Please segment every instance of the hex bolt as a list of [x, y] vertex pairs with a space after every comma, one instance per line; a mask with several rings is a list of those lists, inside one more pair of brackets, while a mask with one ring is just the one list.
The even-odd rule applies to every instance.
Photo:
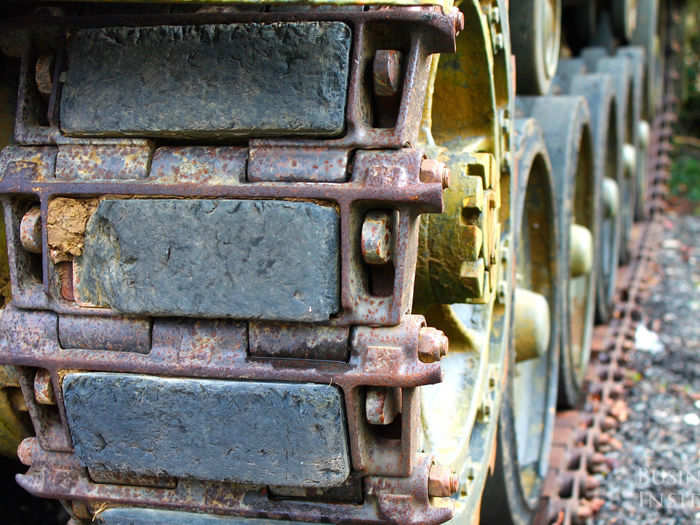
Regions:
[[459, 487], [459, 482], [458, 478], [449, 468], [433, 463], [430, 468], [428, 480], [428, 493], [430, 497], [449, 497], [456, 493]]
[[439, 361], [448, 354], [449, 341], [446, 335], [440, 330], [430, 327], [422, 327], [419, 333], [418, 344], [418, 356], [420, 361], [426, 363], [431, 363]]
[[400, 411], [400, 393], [398, 389], [387, 387], [369, 387], [367, 390], [365, 404], [367, 421], [373, 425], [388, 425], [393, 423]]
[[395, 96], [400, 92], [401, 86], [401, 72], [402, 52], [395, 50], [377, 50], [374, 57], [373, 66], [374, 94], [378, 96], [387, 97]]
[[34, 384], [35, 400], [36, 398], [37, 403], [44, 405], [55, 405], [56, 401], [49, 371], [44, 369], [38, 369], [35, 375]]
[[381, 211], [371, 211], [366, 214], [362, 227], [361, 236], [361, 250], [365, 262], [370, 265], [381, 265], [386, 264], [391, 260], [392, 250], [392, 244], [391, 217], [389, 213]]
[[485, 292], [484, 285], [486, 278], [486, 273], [485, 264], [483, 258], [479, 258], [476, 262], [468, 261], [463, 262], [460, 268], [460, 278], [465, 287], [469, 289], [472, 298], [477, 299], [484, 297]]
[[25, 250], [31, 253], [40, 254], [42, 251], [42, 235], [41, 212], [39, 207], [33, 207], [23, 216], [20, 225], [20, 242]]
[[486, 197], [484, 190], [484, 183], [482, 177], [477, 175], [469, 175], [463, 178], [464, 187], [463, 192], [464, 196], [462, 200], [462, 207], [466, 210], [482, 212], [485, 209]]
[[17, 455], [19, 460], [23, 465], [27, 466], [31, 466], [33, 459], [33, 450], [37, 440], [35, 437], [29, 437], [21, 441], [18, 447], [17, 451]]
[[35, 81], [37, 89], [41, 94], [46, 96], [50, 95], [53, 89], [53, 82], [52, 73], [54, 61], [54, 57], [51, 55], [43, 55], [38, 58], [35, 65]]
[[444, 190], [450, 186], [450, 171], [444, 163], [433, 159], [424, 159], [421, 164], [419, 176], [422, 183], [441, 183]]

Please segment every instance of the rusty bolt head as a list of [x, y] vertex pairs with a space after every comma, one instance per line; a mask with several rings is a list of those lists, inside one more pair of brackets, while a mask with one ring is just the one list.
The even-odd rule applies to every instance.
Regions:
[[381, 211], [371, 211], [366, 214], [362, 227], [361, 236], [361, 249], [363, 257], [366, 263], [372, 265], [381, 265], [386, 264], [391, 260], [392, 244], [391, 217], [389, 213]]
[[35, 81], [37, 89], [41, 94], [47, 96], [51, 94], [53, 87], [53, 79], [52, 75], [53, 71], [54, 57], [51, 55], [43, 55], [38, 58], [35, 67]]
[[44, 405], [55, 405], [56, 401], [51, 380], [50, 372], [44, 369], [38, 369], [35, 375], [34, 384], [35, 398], [38, 403]]
[[400, 92], [401, 86], [402, 53], [397, 50], [377, 50], [374, 57], [373, 64], [373, 69], [374, 91], [376, 96], [395, 96]]
[[373, 425], [388, 425], [392, 423], [400, 411], [400, 393], [398, 389], [387, 387], [368, 387], [366, 394], [365, 411], [368, 422]]
[[32, 207], [23, 217], [20, 224], [20, 241], [24, 249], [31, 253], [40, 254], [42, 250], [42, 236], [41, 213], [39, 207]]
[[441, 183], [443, 188], [444, 189], [449, 187], [450, 183], [450, 171], [444, 163], [433, 159], [424, 159], [421, 164], [419, 177], [422, 183]]
[[459, 481], [456, 475], [451, 470], [446, 467], [433, 463], [430, 469], [428, 483], [428, 492], [430, 497], [449, 497], [456, 493], [459, 487]]
[[425, 363], [432, 363], [438, 361], [447, 355], [449, 343], [447, 336], [440, 330], [430, 327], [424, 327], [419, 331], [418, 348], [418, 356], [420, 360]]
[[19, 460], [23, 465], [27, 466], [31, 466], [33, 458], [33, 450], [36, 443], [36, 437], [30, 437], [23, 440], [19, 445], [17, 451], [17, 455]]

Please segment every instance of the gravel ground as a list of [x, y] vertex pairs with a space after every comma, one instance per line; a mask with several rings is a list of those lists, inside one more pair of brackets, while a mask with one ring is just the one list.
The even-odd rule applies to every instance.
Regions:
[[621, 449], [610, 455], [617, 467], [603, 480], [601, 488], [605, 502], [595, 524], [687, 524], [700, 523], [700, 457], [698, 449], [700, 434], [700, 217], [671, 215], [666, 219], [664, 240], [654, 269], [656, 282], [644, 307], [649, 331], [639, 328], [637, 334], [637, 349], [630, 364], [632, 385], [628, 397], [630, 412], [628, 421], [622, 425], [616, 437], [623, 445]]

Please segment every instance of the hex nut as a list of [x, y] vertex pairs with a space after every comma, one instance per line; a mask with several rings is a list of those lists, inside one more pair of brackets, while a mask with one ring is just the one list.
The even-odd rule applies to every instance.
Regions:
[[433, 463], [430, 468], [428, 483], [428, 494], [432, 497], [449, 497], [456, 493], [459, 487], [459, 481], [456, 475], [451, 470], [446, 467]]
[[424, 159], [421, 164], [419, 177], [422, 183], [441, 183], [444, 190], [450, 186], [450, 171], [444, 163], [433, 159]]
[[462, 263], [460, 270], [460, 279], [470, 293], [470, 297], [475, 299], [482, 298], [485, 292], [484, 287], [486, 276], [485, 264], [483, 258], [480, 258], [476, 261], [466, 261]]
[[419, 333], [418, 346], [418, 356], [420, 361], [426, 363], [431, 363], [439, 361], [448, 354], [449, 341], [446, 335], [440, 330], [430, 327], [422, 327]]

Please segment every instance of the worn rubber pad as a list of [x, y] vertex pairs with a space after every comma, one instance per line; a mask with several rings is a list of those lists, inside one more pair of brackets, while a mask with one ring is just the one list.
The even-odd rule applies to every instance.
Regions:
[[95, 521], [100, 525], [308, 525], [302, 522], [292, 521], [285, 521], [262, 519], [251, 519], [231, 517], [227, 517], [190, 513], [138, 508], [111, 508], [99, 514]]
[[66, 412], [75, 451], [83, 466], [143, 476], [164, 476], [267, 485], [313, 487], [330, 487], [344, 483], [350, 471], [341, 394], [337, 388], [329, 385], [249, 382], [165, 378], [152, 376], [104, 373], [76, 373], [65, 376], [63, 387]]
[[109, 306], [122, 313], [168, 316], [218, 317], [288, 321], [324, 321], [339, 310], [339, 216], [335, 208], [304, 202], [257, 200], [108, 199], [101, 202], [87, 224], [83, 253], [76, 261], [76, 290], [81, 301], [100, 306]]
[[120, 135], [202, 137], [293, 135], [320, 136], [339, 135], [343, 130], [348, 78], [351, 31], [343, 22], [291, 22], [264, 24], [257, 23], [195, 26], [115, 27], [78, 30], [70, 37], [67, 54], [68, 65], [60, 105], [61, 127], [69, 135], [116, 136]]

